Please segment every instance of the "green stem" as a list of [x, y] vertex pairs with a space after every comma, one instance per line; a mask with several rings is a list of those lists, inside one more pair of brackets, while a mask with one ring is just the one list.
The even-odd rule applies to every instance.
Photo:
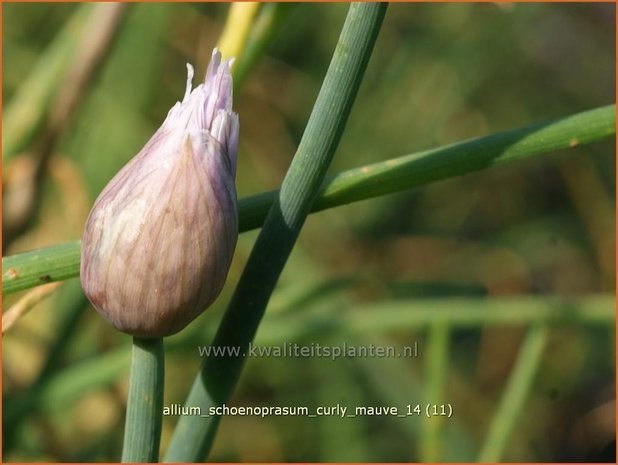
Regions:
[[247, 38], [254, 22], [254, 19], [261, 6], [258, 2], [240, 2], [230, 4], [225, 25], [218, 42], [217, 47], [220, 49], [224, 59], [232, 57], [239, 57], [242, 53], [246, 45]]
[[[246, 349], [254, 337], [272, 292], [314, 201], [344, 129], [386, 11], [386, 3], [353, 3], [350, 8], [331, 62], [296, 154], [283, 182], [281, 189], [270, 210], [234, 294], [213, 341], [213, 347]], [[210, 407], [223, 404], [229, 399], [242, 369], [245, 357], [245, 353], [233, 356], [207, 357], [189, 395], [186, 406], [200, 406], [204, 412]], [[204, 418], [193, 416], [182, 416], [179, 421], [168, 450], [165, 460], [175, 462], [200, 461], [208, 454], [216, 433], [219, 417]]]
[[[348, 170], [325, 179], [311, 208], [311, 213], [358, 201], [425, 185], [431, 182], [465, 174], [485, 168], [589, 143], [607, 138], [615, 134], [616, 114], [615, 105], [609, 105], [558, 119], [425, 151]], [[75, 277], [79, 275], [80, 242], [74, 241], [3, 258], [2, 291], [4, 295], [46, 283]], [[261, 226], [270, 207], [279, 195], [279, 191], [270, 191], [239, 200], [239, 228], [241, 232], [252, 230]]]
[[[436, 321], [429, 329], [427, 355], [427, 372], [425, 386], [425, 401], [429, 404], [445, 404], [449, 401], [444, 397], [448, 371], [449, 329], [449, 324], [445, 321]], [[424, 420], [422, 424], [420, 447], [421, 462], [438, 462], [442, 460], [443, 445], [441, 441], [445, 418], [439, 415]]]
[[130, 379], [122, 458], [122, 462], [158, 462], [158, 457], [162, 424], [164, 372], [164, 351], [162, 338], [151, 339], [134, 337]]
[[530, 409], [524, 409], [524, 403], [540, 364], [548, 336], [549, 331], [546, 325], [536, 325], [529, 330], [521, 348], [514, 368], [511, 373], [504, 393], [497, 410], [493, 417], [486, 439], [478, 458], [478, 462], [500, 462], [508, 440], [522, 411]]

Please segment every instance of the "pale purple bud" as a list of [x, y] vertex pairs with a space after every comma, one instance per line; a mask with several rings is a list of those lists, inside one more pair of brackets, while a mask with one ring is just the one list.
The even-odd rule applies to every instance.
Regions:
[[192, 90], [193, 68], [188, 64], [187, 88], [183, 100], [172, 107], [163, 123], [140, 152], [121, 169], [98, 196], [87, 220], [82, 240], [80, 278], [84, 292], [101, 315], [119, 330], [141, 337], [160, 337], [175, 333], [182, 329], [212, 303], [220, 293], [228, 272], [238, 235], [237, 201], [234, 182], [239, 128], [238, 115], [232, 111], [232, 78], [230, 72], [231, 61], [221, 61], [221, 54], [215, 49], [203, 83]]

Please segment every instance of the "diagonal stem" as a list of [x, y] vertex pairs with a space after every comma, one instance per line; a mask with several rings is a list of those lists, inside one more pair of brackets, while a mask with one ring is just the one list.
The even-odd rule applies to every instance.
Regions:
[[[290, 254], [302, 226], [316, 198], [345, 126], [386, 11], [386, 3], [356, 3], [351, 5], [330, 65], [296, 154], [283, 182], [280, 193], [275, 199], [233, 296], [212, 344], [216, 348], [239, 348], [241, 353], [206, 357], [185, 405], [202, 408], [202, 414], [207, 414], [210, 408], [219, 406], [229, 399], [240, 375], [248, 348], [255, 335], [271, 294]], [[211, 415], [204, 418], [197, 416], [181, 416], [164, 461], [180, 462], [200, 461], [207, 455], [215, 437], [220, 417]]]

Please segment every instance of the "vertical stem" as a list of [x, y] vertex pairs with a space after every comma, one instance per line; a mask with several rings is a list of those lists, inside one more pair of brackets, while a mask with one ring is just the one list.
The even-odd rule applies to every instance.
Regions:
[[242, 2], [240, 3], [231, 3], [225, 26], [217, 45], [221, 52], [224, 58], [234, 57], [239, 58], [243, 52], [247, 38], [255, 17], [260, 7], [260, 2]]
[[[425, 386], [425, 402], [431, 404], [444, 404], [448, 402], [444, 397], [448, 370], [449, 328], [448, 323], [441, 321], [436, 321], [430, 328], [427, 355], [428, 359], [427, 372], [427, 380]], [[422, 424], [420, 462], [438, 462], [442, 460], [441, 453], [443, 449], [441, 441], [445, 418], [441, 416], [435, 416], [424, 420]]]
[[159, 450], [162, 422], [164, 371], [164, 350], [162, 338], [144, 338], [134, 337], [128, 398], [122, 459], [122, 463], [131, 462], [157, 462]]

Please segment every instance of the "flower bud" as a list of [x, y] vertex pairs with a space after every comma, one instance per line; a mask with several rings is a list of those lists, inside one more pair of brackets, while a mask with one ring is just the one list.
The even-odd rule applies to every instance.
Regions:
[[214, 301], [221, 291], [227, 275], [238, 235], [237, 201], [234, 182], [239, 128], [238, 115], [232, 111], [232, 80], [230, 72], [231, 60], [221, 62], [221, 54], [215, 49], [203, 83], [192, 90], [193, 68], [188, 64], [187, 86], [183, 100], [175, 104], [160, 127], [140, 152], [121, 169], [98, 196], [87, 220], [82, 240], [80, 279], [85, 293], [99, 313], [119, 330], [141, 337], [161, 337], [175, 333], [182, 329]]

